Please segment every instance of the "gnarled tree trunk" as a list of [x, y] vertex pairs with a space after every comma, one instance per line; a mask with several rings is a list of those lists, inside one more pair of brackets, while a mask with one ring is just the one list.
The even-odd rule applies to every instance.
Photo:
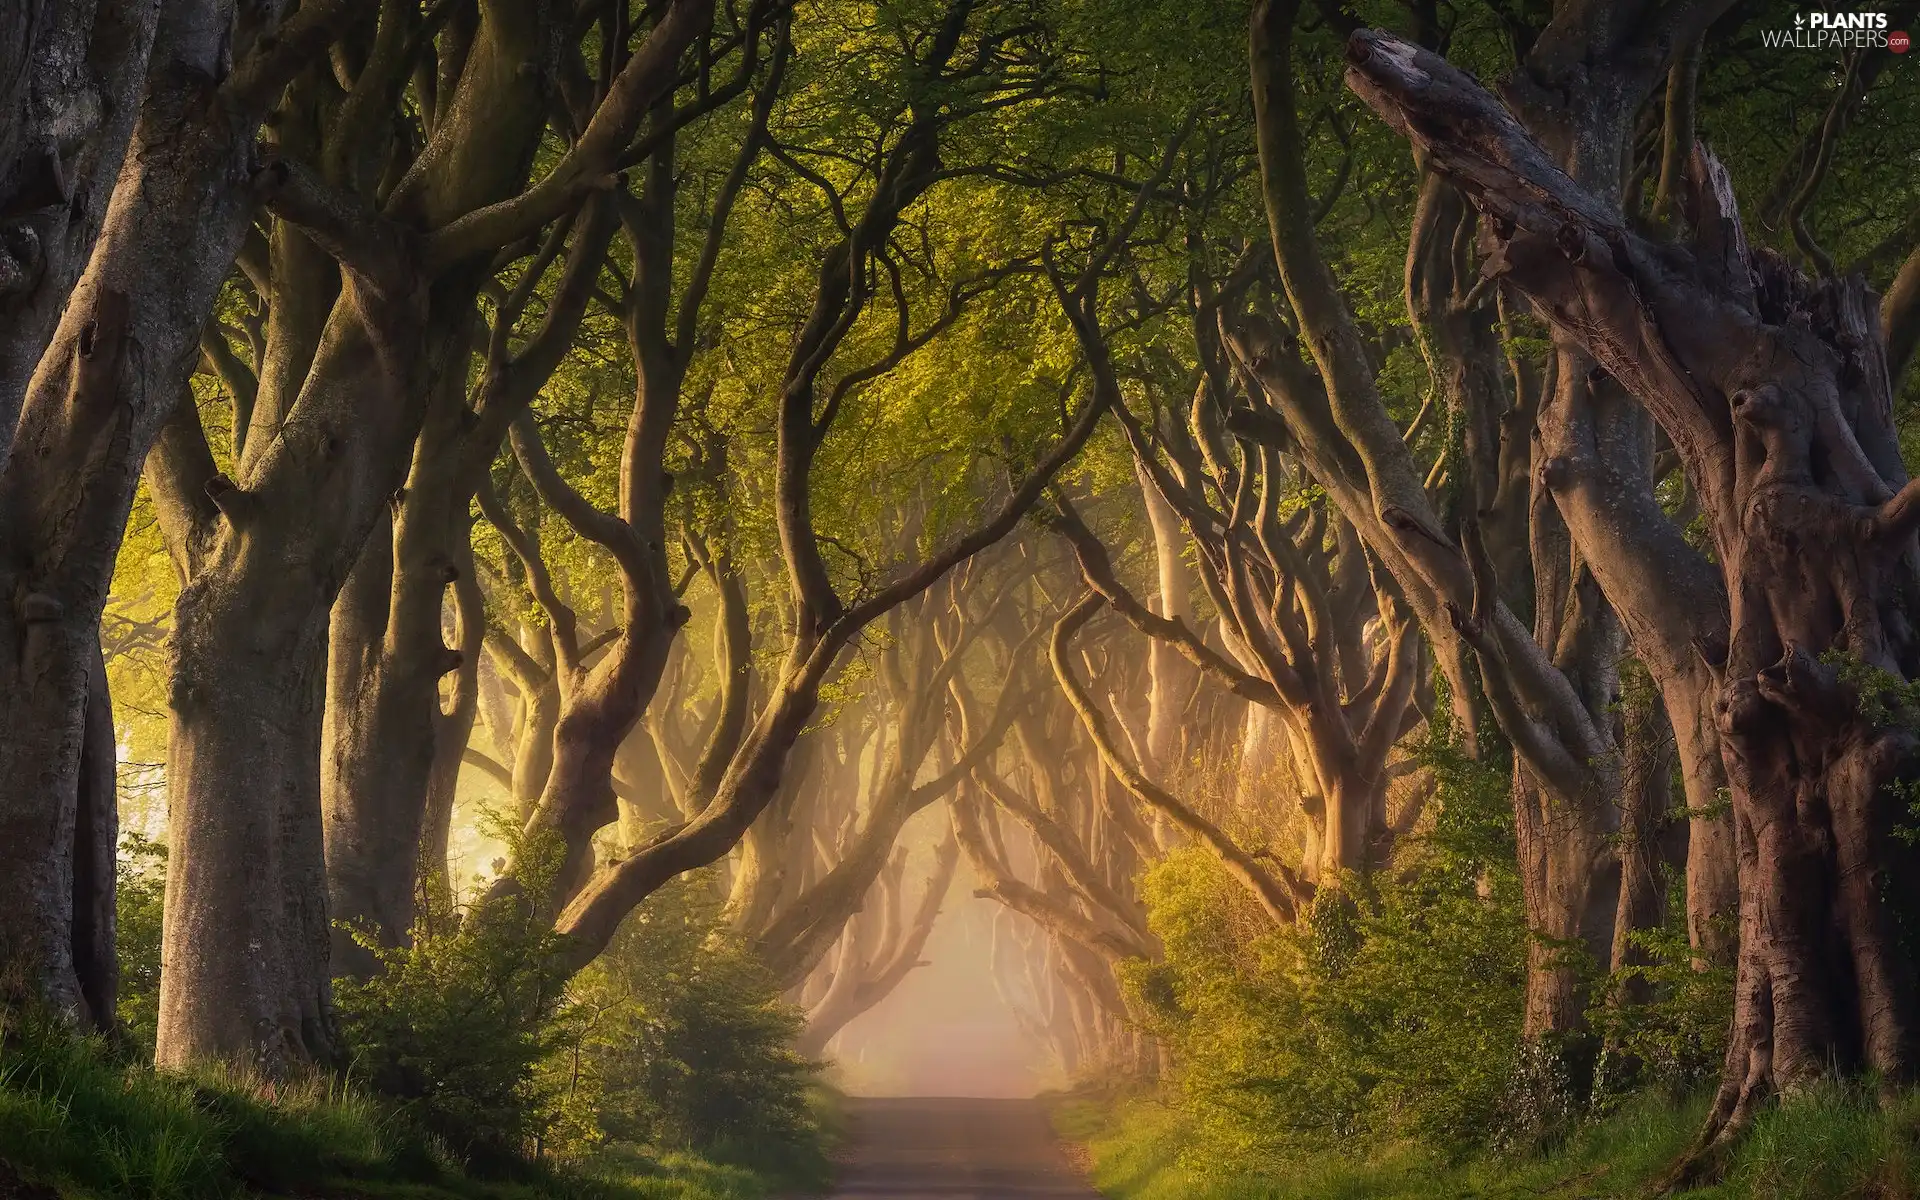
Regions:
[[1907, 483], [1894, 436], [1890, 385], [1875, 300], [1859, 279], [1809, 280], [1745, 241], [1727, 173], [1701, 148], [1689, 167], [1688, 244], [1656, 245], [1627, 228], [1617, 211], [1563, 174], [1515, 119], [1464, 72], [1391, 36], [1362, 31], [1351, 40], [1349, 85], [1397, 128], [1418, 142], [1484, 213], [1503, 277], [1645, 405], [1674, 443], [1700, 501], [1731, 603], [1730, 642], [1699, 651], [1721, 682], [1716, 707], [1738, 841], [1741, 935], [1734, 1030], [1705, 1145], [1716, 1148], [1742, 1128], [1766, 1093], [1802, 1089], [1832, 1069], [1872, 1071], [1889, 1085], [1911, 1078], [1920, 1000], [1899, 922], [1911, 904], [1912, 851], [1894, 835], [1917, 746], [1905, 685], [1920, 669], [1912, 617], [1920, 489]]
[[[128, 111], [103, 114], [112, 126], [138, 108], [135, 132], [110, 203], [103, 199], [114, 165], [91, 161], [79, 193], [38, 199], [72, 207], [49, 224], [38, 211], [6, 212], [8, 254], [19, 250], [30, 227], [59, 242], [6, 334], [45, 333], [43, 317], [67, 304], [18, 405], [0, 394], [0, 449], [10, 438], [14, 451], [0, 470], [0, 777], [0, 948], [17, 989], [61, 1011], [105, 1025], [112, 1012], [89, 1012], [77, 965], [97, 977], [99, 946], [82, 946], [83, 964], [75, 964], [75, 886], [100, 887], [98, 861], [75, 864], [76, 835], [102, 833], [99, 789], [103, 746], [89, 740], [91, 694], [101, 688], [99, 622], [144, 456], [170, 413], [198, 353], [198, 334], [252, 214], [252, 138], [285, 64], [240, 45], [238, 69], [218, 85], [229, 64], [232, 4], [190, 3], [170, 9], [156, 36], [145, 103], [135, 105], [137, 81], [112, 101]], [[44, 77], [21, 81], [32, 94], [26, 124], [47, 118], [35, 105], [65, 103]], [[70, 298], [62, 290], [86, 245], [85, 226], [98, 218], [101, 231]], [[122, 71], [108, 56], [96, 64], [64, 58], [41, 69]], [[55, 44], [84, 30], [52, 30], [36, 52], [81, 52]], [[12, 201], [23, 204], [47, 178], [28, 172]], [[99, 17], [110, 24], [131, 14], [110, 4]], [[205, 248], [185, 264], [175, 260], [183, 244]], [[31, 154], [64, 153], [67, 148], [41, 143]], [[141, 38], [138, 22], [114, 35]], [[71, 5], [46, 10], [78, 20]], [[118, 154], [104, 142], [85, 153]], [[98, 845], [85, 848], [89, 856], [114, 852]], [[59, 162], [40, 165], [61, 179]], [[25, 352], [10, 342], [0, 356]]]

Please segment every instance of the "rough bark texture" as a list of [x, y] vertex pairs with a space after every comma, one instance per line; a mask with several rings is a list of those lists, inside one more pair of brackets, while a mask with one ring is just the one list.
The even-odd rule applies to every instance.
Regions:
[[[310, 361], [287, 372], [301, 382], [256, 416], [214, 542], [176, 610], [174, 747], [168, 764], [177, 820], [185, 813], [194, 849], [174, 843], [174, 853], [225, 864], [274, 860], [275, 824], [294, 831], [319, 825], [320, 711], [297, 699], [320, 672], [332, 602], [406, 472], [414, 441], [438, 380], [465, 376], [474, 300], [499, 246], [532, 234], [580, 202], [633, 138], [643, 114], [676, 83], [681, 54], [712, 19], [710, 2], [673, 2], [613, 79], [592, 120], [547, 176], [525, 187], [545, 121], [568, 14], [549, 4], [485, 3], [447, 90], [439, 96], [426, 145], [382, 198], [387, 152], [378, 123], [363, 128], [354, 116], [386, 111], [408, 78], [406, 6], [385, 11], [372, 54], [323, 139], [325, 181], [289, 172], [298, 185], [278, 211], [308, 227], [318, 245], [341, 262], [342, 283]], [[262, 1031], [291, 1051], [326, 1054], [319, 1026], [285, 1028], [278, 1010], [316, 991], [325, 1009], [325, 895], [317, 842], [301, 837], [275, 891], [299, 892], [298, 971], [245, 996], [233, 994], [248, 940], [220, 930], [243, 903], [223, 892], [238, 876], [230, 864], [220, 886], [191, 894], [177, 922], [170, 903], [168, 937], [194, 967], [171, 975], [176, 1000], [163, 999], [159, 1057], [169, 1063], [259, 1055]], [[318, 914], [318, 947], [312, 950], [308, 914]], [[248, 630], [237, 647], [227, 631]], [[250, 703], [264, 689], [275, 702]]]
[[[199, 333], [253, 208], [252, 138], [265, 105], [256, 90], [279, 70], [268, 58], [253, 55], [227, 76], [232, 6], [208, 2], [170, 9], [157, 34], [147, 95], [90, 257], [26, 389], [17, 424], [4, 424], [15, 448], [0, 477], [0, 669], [0, 777], [7, 780], [0, 808], [0, 904], [13, 975], [23, 990], [77, 1016], [83, 1012], [73, 956], [75, 854], [90, 695], [100, 653], [97, 627], [143, 458], [167, 418], [196, 357]], [[98, 168], [64, 235], [77, 238], [106, 181]], [[207, 248], [183, 265], [174, 252], [183, 244]], [[89, 762], [89, 791], [98, 786], [98, 743]], [[84, 873], [97, 886], [97, 863]]]
[[[1604, 713], [1611, 699], [1594, 670], [1602, 656], [1581, 653], [1601, 644], [1618, 605], [1582, 600], [1587, 582], [1598, 579], [1607, 601], [1655, 597], [1662, 607], [1637, 606], [1624, 623], [1638, 637], [1670, 611], [1687, 623], [1713, 611], [1698, 593], [1662, 590], [1677, 568], [1671, 556], [1610, 556], [1583, 543], [1589, 525], [1609, 528], [1612, 536], [1648, 536], [1660, 551], [1685, 544], [1654, 502], [1631, 426], [1610, 428], [1602, 443], [1583, 408], [1587, 375], [1556, 358], [1537, 412], [1520, 391], [1528, 372], [1516, 366], [1515, 421], [1534, 416], [1539, 437], [1525, 456], [1513, 438], [1497, 457], [1486, 424], [1485, 314], [1474, 314], [1490, 289], [1469, 282], [1465, 236], [1475, 226], [1433, 189], [1423, 199], [1424, 226], [1409, 247], [1409, 305], [1473, 440], [1459, 462], [1465, 500], [1446, 512], [1435, 504], [1377, 390], [1364, 342], [1312, 234], [1289, 50], [1295, 5], [1262, 3], [1253, 20], [1254, 90], [1272, 241], [1298, 333], [1252, 317], [1232, 327], [1229, 342], [1238, 363], [1256, 381], [1251, 408], [1229, 424], [1295, 449], [1397, 583], [1431, 642], [1458, 704], [1480, 694], [1525, 771], [1514, 797], [1529, 860], [1529, 923], [1570, 945], [1583, 927], [1602, 953], [1612, 940], [1589, 920], [1612, 885], [1592, 873], [1614, 871], [1602, 849], [1622, 792], [1619, 749]], [[1567, 467], [1540, 461], [1540, 445], [1577, 417], [1587, 460], [1622, 488], [1629, 504], [1589, 487], [1586, 506], [1557, 504], [1551, 488]], [[1566, 83], [1586, 69], [1578, 37], [1562, 31], [1536, 40], [1544, 95], [1560, 80], [1569, 104], [1622, 104], [1619, 81]], [[1564, 956], [1535, 954], [1539, 1004], [1529, 1006], [1535, 1030], [1564, 1024], [1575, 1005], [1575, 971]], [[1694, 752], [1690, 777], [1706, 788], [1698, 695], [1685, 693], [1690, 660], [1650, 657]], [[1583, 109], [1563, 122], [1597, 162], [1620, 141], [1609, 124]], [[1527, 560], [1549, 573], [1531, 588], [1502, 576]], [[1415, 157], [1440, 185], [1461, 186], [1421, 145]], [[1569, 4], [1556, 17], [1602, 21], [1607, 6]], [[1507, 600], [1532, 606], [1537, 639], [1515, 615]], [[1630, 23], [1612, 31], [1623, 38], [1657, 39], [1666, 26], [1636, 32]], [[1513, 543], [1519, 528], [1528, 529], [1526, 553]], [[1609, 465], [1596, 459], [1602, 449], [1621, 455]], [[1628, 535], [1628, 517], [1650, 524]], [[1655, 61], [1646, 86], [1662, 73]], [[1472, 713], [1458, 714], [1470, 733]]]
[[117, 1028], [117, 997], [119, 978], [116, 889], [119, 830], [115, 726], [103, 655], [96, 655], [89, 677], [89, 695], [79, 767], [73, 850], [73, 921], [71, 939], [74, 968], [81, 998], [96, 1030], [111, 1035]]
[[1707, 1144], [1725, 1144], [1770, 1090], [1796, 1091], [1833, 1069], [1872, 1071], [1889, 1084], [1911, 1078], [1917, 991], [1898, 922], [1908, 907], [1909, 853], [1893, 835], [1899, 782], [1912, 774], [1915, 740], [1900, 688], [1920, 670], [1906, 597], [1912, 595], [1916, 505], [1897, 452], [1876, 301], [1858, 279], [1811, 281], [1745, 242], [1726, 172], [1701, 148], [1689, 166], [1688, 245], [1655, 245], [1626, 228], [1616, 210], [1572, 181], [1498, 102], [1447, 62], [1386, 35], [1363, 31], [1351, 40], [1349, 85], [1429, 155], [1484, 213], [1502, 276], [1644, 404], [1672, 440], [1703, 509], [1731, 603], [1730, 644], [1700, 648], [1721, 681], [1716, 709], [1737, 834], [1742, 933], [1734, 1031]]
[[[398, 57], [409, 29], [388, 9], [373, 55], [320, 141], [324, 180], [292, 167], [293, 200], [278, 213], [309, 227], [316, 246], [342, 262], [337, 299], [291, 271], [307, 250], [283, 230], [276, 294], [288, 303], [234, 479], [215, 488], [220, 519], [176, 607], [172, 683], [170, 882], [159, 1054], [165, 1064], [253, 1057], [275, 1069], [287, 1058], [331, 1056], [327, 909], [320, 786], [329, 609], [402, 475], [433, 378], [465, 370], [427, 353], [433, 329], [466, 329], [484, 260], [429, 266], [439, 244], [418, 235], [518, 188], [545, 120], [532, 112], [549, 70], [520, 70], [547, 61], [554, 19], [541, 7], [485, 5], [446, 119], [378, 214], [367, 200], [386, 162], [387, 143], [363, 115], [381, 111], [407, 76]], [[469, 158], [461, 149], [485, 140], [490, 153]], [[283, 896], [284, 905], [259, 905], [258, 895]]]
[[0, 15], [0, 467], [5, 465], [26, 391], [105, 217], [145, 89], [146, 72], [160, 6], [157, 0], [29, 0]]

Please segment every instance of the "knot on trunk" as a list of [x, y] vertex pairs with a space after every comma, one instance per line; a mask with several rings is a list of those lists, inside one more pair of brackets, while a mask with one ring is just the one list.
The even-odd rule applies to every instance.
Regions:
[[214, 506], [230, 524], [238, 526], [255, 510], [256, 496], [238, 487], [230, 478], [223, 474], [216, 474], [207, 480], [203, 487], [203, 491]]
[[1395, 505], [1387, 505], [1380, 510], [1380, 518], [1389, 528], [1402, 533], [1414, 533], [1451, 551], [1455, 548], [1451, 542], [1430, 526], [1418, 515], [1405, 508]]
[[1575, 222], [1568, 222], [1560, 226], [1555, 238], [1556, 245], [1567, 260], [1576, 265], [1585, 261], [1588, 255], [1587, 236], [1583, 227]]
[[1477, 644], [1484, 631], [1481, 621], [1455, 603], [1447, 602], [1444, 606], [1453, 629], [1460, 634], [1471, 644]]
[[1738, 679], [1728, 683], [1723, 694], [1715, 706], [1716, 725], [1723, 737], [1736, 738], [1753, 733], [1764, 720], [1767, 706], [1759, 694], [1754, 679]]

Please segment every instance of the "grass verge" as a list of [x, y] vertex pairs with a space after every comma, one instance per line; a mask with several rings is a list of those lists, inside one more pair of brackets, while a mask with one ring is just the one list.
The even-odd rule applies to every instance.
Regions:
[[274, 1086], [232, 1075], [174, 1075], [116, 1061], [100, 1044], [29, 1023], [8, 1023], [0, 1016], [0, 1196], [10, 1200], [232, 1200], [260, 1196], [355, 1200], [764, 1200], [775, 1180], [761, 1172], [678, 1155], [654, 1156], [632, 1148], [610, 1150], [578, 1165], [521, 1164], [498, 1178], [471, 1178], [442, 1151], [367, 1097], [324, 1078]]
[[[1232, 1170], [1210, 1169], [1188, 1118], [1152, 1098], [1062, 1097], [1053, 1111], [1061, 1137], [1085, 1147], [1095, 1188], [1113, 1200], [1517, 1200], [1522, 1197], [1591, 1200], [1643, 1196], [1690, 1142], [1704, 1113], [1704, 1101], [1677, 1107], [1645, 1100], [1586, 1128], [1552, 1153], [1522, 1158], [1489, 1157], [1452, 1165], [1414, 1147], [1388, 1149], [1364, 1160], [1320, 1154]], [[1863, 1089], [1835, 1086], [1813, 1090], [1764, 1112], [1735, 1155], [1721, 1185], [1683, 1194], [1690, 1200], [1920, 1200], [1920, 1093], [1883, 1108]]]

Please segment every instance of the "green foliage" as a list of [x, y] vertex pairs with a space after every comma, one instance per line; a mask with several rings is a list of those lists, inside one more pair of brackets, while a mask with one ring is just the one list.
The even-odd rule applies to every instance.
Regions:
[[174, 1075], [119, 1061], [99, 1040], [75, 1038], [55, 1023], [17, 1016], [0, 1017], [0, 1195], [31, 1197], [61, 1195], [144, 1200], [226, 1200], [261, 1194], [426, 1200], [617, 1200], [629, 1197], [676, 1197], [682, 1200], [753, 1200], [765, 1193], [752, 1177], [690, 1162], [649, 1162], [636, 1158], [604, 1178], [521, 1164], [510, 1181], [482, 1182], [466, 1177], [402, 1117], [363, 1093], [317, 1077], [270, 1083], [231, 1074]]
[[[1113, 1200], [1607, 1200], [1646, 1197], [1696, 1135], [1706, 1107], [1704, 1097], [1677, 1103], [1647, 1094], [1544, 1153], [1447, 1162], [1406, 1143], [1375, 1148], [1366, 1156], [1321, 1155], [1289, 1161], [1281, 1170], [1222, 1169], [1203, 1153], [1204, 1137], [1188, 1115], [1140, 1097], [1114, 1104], [1076, 1098], [1056, 1107], [1055, 1123], [1064, 1138], [1087, 1146], [1095, 1186]], [[1684, 1200], [1839, 1200], [1843, 1197], [1909, 1197], [1920, 1193], [1920, 1158], [1910, 1132], [1920, 1115], [1920, 1093], [1906, 1092], [1885, 1106], [1863, 1089], [1827, 1085], [1762, 1111], [1749, 1135], [1734, 1149], [1723, 1184], [1674, 1194]]]
[[653, 896], [629, 919], [607, 952], [576, 983], [569, 1003], [581, 1017], [581, 1034], [546, 1066], [554, 1087], [565, 1085], [575, 1136], [594, 1142], [628, 1143], [683, 1150], [809, 1180], [825, 1176], [820, 1129], [811, 1098], [815, 1066], [789, 1048], [804, 1023], [798, 1011], [782, 1001], [773, 978], [724, 923], [716, 878], [709, 871], [678, 878]]
[[[1722, 1066], [1733, 999], [1734, 969], [1731, 963], [1705, 961], [1693, 950], [1681, 921], [1675, 919], [1660, 927], [1631, 933], [1630, 940], [1646, 961], [1620, 969], [1608, 978], [1588, 1016], [1605, 1047], [1594, 1089], [1596, 1106], [1616, 1104], [1634, 1088], [1650, 1087], [1671, 1101], [1691, 1094], [1715, 1078]], [[1644, 993], [1642, 1002], [1626, 1002], [1630, 992]], [[1669, 912], [1684, 913], [1684, 904], [1670, 903]]]
[[544, 1091], [538, 1066], [564, 1046], [571, 1036], [561, 973], [555, 967], [558, 936], [529, 919], [517, 903], [503, 903], [478, 907], [448, 932], [418, 930], [410, 946], [388, 949], [366, 935], [356, 934], [381, 960], [381, 973], [364, 982], [340, 981], [335, 994], [353, 1058], [352, 1076], [397, 1103], [406, 1116], [465, 1158], [493, 1167], [537, 1148], [552, 1120], [553, 1098]]
[[1822, 664], [1836, 669], [1839, 681], [1856, 692], [1859, 715], [1871, 725], [1878, 728], [1896, 724], [1909, 728], [1920, 728], [1920, 681], [1908, 681], [1894, 673], [1863, 662], [1858, 657], [1835, 648], [1826, 651], [1819, 657]]
[[[726, 930], [714, 877], [703, 871], [671, 882], [632, 915], [605, 956], [569, 983], [555, 964], [560, 938], [510, 899], [483, 903], [455, 922], [447, 913], [421, 923], [410, 946], [393, 950], [365, 941], [383, 963], [383, 973], [365, 982], [339, 984], [338, 1002], [354, 1056], [352, 1074], [359, 1083], [392, 1100], [405, 1118], [478, 1167], [497, 1170], [529, 1155], [624, 1162], [677, 1151], [803, 1182], [825, 1177], [821, 1122], [814, 1113], [813, 1066], [788, 1048], [802, 1025], [761, 964]], [[538, 870], [540, 855], [523, 858]]]
[[[1176, 852], [1150, 871], [1143, 886], [1151, 921], [1165, 948], [1164, 963], [1132, 963], [1122, 974], [1129, 997], [1150, 1028], [1170, 1042], [1180, 1065], [1168, 1103], [1126, 1158], [1129, 1177], [1174, 1181], [1119, 1195], [1187, 1195], [1197, 1179], [1315, 1179], [1324, 1190], [1220, 1190], [1209, 1195], [1427, 1195], [1410, 1183], [1487, 1154], [1519, 1159], [1556, 1147], [1577, 1156], [1597, 1117], [1617, 1122], [1656, 1105], [1682, 1103], [1717, 1073], [1723, 1053], [1732, 992], [1731, 967], [1696, 962], [1683, 924], [1684, 898], [1676, 882], [1670, 924], [1635, 935], [1636, 965], [1591, 980], [1590, 1032], [1568, 1041], [1527, 1042], [1521, 1036], [1531, 935], [1522, 908], [1507, 774], [1464, 755], [1449, 735], [1443, 701], [1430, 734], [1411, 748], [1438, 785], [1425, 829], [1365, 886], [1324, 894], [1296, 929], [1267, 928], [1210, 855]], [[1147, 1145], [1178, 1146], [1160, 1163]], [[1584, 943], [1563, 948], [1585, 961]]]
[[117, 914], [116, 949], [120, 974], [117, 1001], [117, 1019], [133, 1046], [151, 1054], [157, 1032], [166, 855], [165, 845], [129, 830], [122, 835], [116, 862]]
[[1136, 965], [1125, 974], [1129, 993], [1155, 1031], [1177, 1049], [1180, 1107], [1191, 1117], [1198, 1155], [1216, 1162], [1258, 1163], [1292, 1158], [1338, 1142], [1355, 1148], [1410, 1139], [1453, 1152], [1480, 1144], [1510, 1082], [1524, 991], [1526, 938], [1505, 810], [1505, 787], [1494, 774], [1436, 747], [1432, 761], [1442, 789], [1436, 829], [1367, 892], [1333, 894], [1301, 927], [1250, 936], [1244, 897], [1211, 857], [1195, 851], [1177, 852], [1148, 873], [1144, 893], [1167, 959], [1159, 966]]
[[[415, 1124], [477, 1164], [496, 1167], [538, 1150], [555, 1117], [556, 1101], [543, 1084], [539, 1064], [573, 1040], [576, 1015], [566, 1003], [565, 976], [557, 963], [561, 940], [518, 893], [477, 902], [457, 921], [452, 913], [425, 911], [406, 947], [384, 947], [365, 930], [352, 935], [378, 958], [382, 970], [367, 981], [337, 981], [336, 1001], [353, 1058], [352, 1075], [392, 1102]], [[558, 838], [525, 838], [502, 816], [487, 821], [494, 833], [510, 844], [528, 895], [540, 895], [559, 864]]]

